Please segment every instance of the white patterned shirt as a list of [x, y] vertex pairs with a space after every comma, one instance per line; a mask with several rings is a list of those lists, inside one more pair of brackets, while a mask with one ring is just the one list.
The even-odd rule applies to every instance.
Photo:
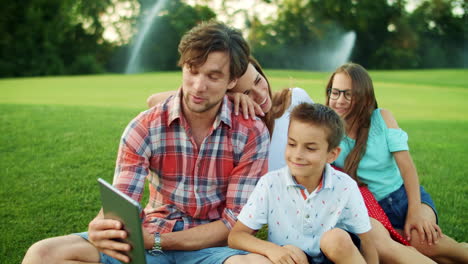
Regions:
[[300, 248], [313, 258], [320, 255], [320, 239], [323, 233], [333, 228], [338, 227], [352, 233], [359, 234], [367, 232], [371, 229], [368, 213], [356, 182], [346, 174], [336, 170], [327, 164], [320, 184], [312, 193], [308, 193], [306, 188], [296, 183], [287, 166], [268, 173], [259, 180], [247, 203], [243, 208], [237, 219], [253, 230], [259, 230], [264, 224], [268, 224], [268, 240], [279, 245], [291, 244]]

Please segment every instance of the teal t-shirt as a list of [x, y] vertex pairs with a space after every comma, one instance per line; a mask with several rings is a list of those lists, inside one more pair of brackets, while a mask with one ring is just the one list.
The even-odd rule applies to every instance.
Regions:
[[[380, 109], [375, 109], [371, 116], [371, 125], [368, 138], [366, 151], [359, 164], [357, 174], [360, 179], [363, 183], [367, 184], [369, 189], [378, 201], [380, 200], [399, 188], [404, 183], [400, 172], [392, 153], [393, 152], [409, 150], [408, 143], [408, 134], [401, 129], [388, 128], [381, 114]], [[355, 140], [346, 136], [340, 143], [341, 152], [338, 158], [333, 165], [343, 168], [345, 160], [355, 144]]]

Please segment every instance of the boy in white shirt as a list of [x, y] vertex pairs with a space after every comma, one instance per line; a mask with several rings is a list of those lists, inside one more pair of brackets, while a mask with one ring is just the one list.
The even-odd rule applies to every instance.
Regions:
[[[238, 217], [237, 221], [229, 236], [229, 246], [235, 248], [263, 255], [274, 263], [378, 263], [377, 253], [369, 238], [368, 232], [371, 228], [366, 208], [356, 182], [347, 175], [332, 168], [329, 164], [338, 157], [340, 150], [339, 145], [344, 133], [343, 123], [338, 115], [328, 107], [318, 104], [303, 103], [294, 108], [290, 115], [288, 142], [285, 153], [287, 167], [270, 172], [261, 178]], [[268, 242], [255, 237], [254, 233], [268, 223]]]

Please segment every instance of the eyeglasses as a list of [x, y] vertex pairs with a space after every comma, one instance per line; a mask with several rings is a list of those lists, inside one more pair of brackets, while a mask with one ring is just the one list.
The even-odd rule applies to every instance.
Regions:
[[344, 97], [347, 101], [351, 101], [352, 97], [352, 90], [348, 89], [344, 90], [342, 90], [335, 88], [328, 88], [327, 90], [328, 96], [329, 94], [330, 99], [335, 100], [339, 99], [341, 93], [343, 93]]

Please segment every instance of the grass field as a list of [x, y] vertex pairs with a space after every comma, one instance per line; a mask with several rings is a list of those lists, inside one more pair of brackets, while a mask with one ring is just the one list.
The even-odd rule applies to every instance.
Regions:
[[[0, 79], [0, 263], [19, 263], [28, 247], [36, 241], [48, 237], [86, 230], [88, 222], [94, 217], [99, 208], [99, 196], [96, 180], [99, 176], [111, 182], [119, 139], [127, 123], [137, 114], [145, 109], [145, 98], [152, 93], [177, 88], [180, 84], [180, 72], [135, 75], [111, 75], [43, 78]], [[390, 109], [399, 121], [399, 125], [409, 133], [411, 152], [417, 166], [421, 182], [433, 197], [438, 208], [442, 231], [460, 241], [468, 241], [468, 187], [466, 180], [468, 169], [468, 102], [468, 70], [433, 70], [429, 71], [371, 71], [380, 107]], [[316, 102], [323, 102], [325, 85], [329, 74], [300, 71], [266, 70], [275, 89], [294, 86], [305, 88]]]

